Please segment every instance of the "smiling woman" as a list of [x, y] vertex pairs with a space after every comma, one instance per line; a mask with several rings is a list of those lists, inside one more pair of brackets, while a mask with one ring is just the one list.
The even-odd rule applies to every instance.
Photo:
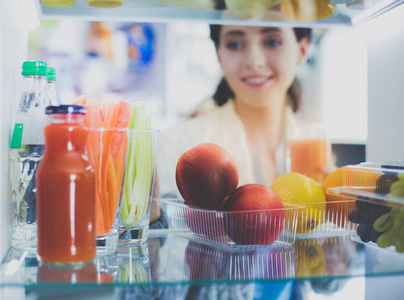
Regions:
[[258, 183], [270, 185], [276, 177], [286, 172], [285, 145], [285, 133], [293, 113], [298, 110], [300, 100], [295, 75], [297, 68], [306, 62], [308, 49], [310, 44], [311, 30], [303, 28], [237, 26], [229, 25], [210, 25], [211, 37], [215, 45], [217, 56], [223, 72], [223, 77], [214, 95], [215, 108], [208, 112], [185, 122], [162, 136], [162, 144], [158, 169], [161, 182], [162, 194], [178, 194], [175, 184], [174, 172], [177, 161], [181, 154], [200, 143], [209, 142], [218, 144], [228, 150], [236, 162], [240, 175], [239, 185], [250, 183]]

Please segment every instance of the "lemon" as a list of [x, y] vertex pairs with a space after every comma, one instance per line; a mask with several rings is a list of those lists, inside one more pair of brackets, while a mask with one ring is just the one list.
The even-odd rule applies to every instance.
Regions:
[[298, 214], [296, 232], [299, 233], [307, 233], [315, 229], [320, 224], [323, 222], [325, 216], [326, 206], [326, 200], [325, 195], [320, 185], [312, 179], [304, 175], [297, 173], [289, 173], [280, 176], [274, 181], [271, 187], [284, 203], [288, 203], [304, 205], [305, 207], [299, 210]]

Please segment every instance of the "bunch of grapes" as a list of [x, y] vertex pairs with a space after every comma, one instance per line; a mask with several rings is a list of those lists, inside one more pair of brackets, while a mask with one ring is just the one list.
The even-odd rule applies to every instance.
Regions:
[[[396, 251], [401, 253], [404, 252], [404, 207], [395, 207], [389, 212], [379, 217], [374, 223], [373, 228], [377, 231], [382, 233], [376, 242], [381, 247], [395, 246]], [[404, 198], [404, 174], [395, 174], [395, 179], [389, 187], [389, 192], [387, 196], [391, 198], [396, 197], [400, 198]]]
[[[363, 242], [367, 242], [371, 241], [376, 243], [379, 238], [388, 230], [385, 226], [381, 226], [375, 227], [374, 225], [377, 220], [391, 211], [392, 208], [383, 203], [378, 203], [374, 201], [369, 197], [365, 196], [358, 196], [356, 202], [356, 209], [349, 213], [348, 216], [349, 221], [359, 225], [357, 228], [357, 233]], [[375, 194], [385, 195], [390, 193], [390, 188], [398, 179], [397, 175], [390, 172], [379, 177], [376, 183]]]

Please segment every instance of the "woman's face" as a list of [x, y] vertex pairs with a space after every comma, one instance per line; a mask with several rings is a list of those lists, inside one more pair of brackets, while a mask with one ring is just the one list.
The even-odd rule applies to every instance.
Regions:
[[305, 38], [298, 42], [292, 28], [263, 27], [235, 26], [222, 25], [220, 33], [220, 42], [217, 48], [217, 54], [225, 77], [229, 85], [234, 92], [236, 101], [241, 101], [248, 105], [256, 107], [262, 107], [267, 105], [273, 101], [283, 101], [289, 88], [294, 80], [296, 66], [305, 62], [307, 49], [309, 44], [309, 39]]

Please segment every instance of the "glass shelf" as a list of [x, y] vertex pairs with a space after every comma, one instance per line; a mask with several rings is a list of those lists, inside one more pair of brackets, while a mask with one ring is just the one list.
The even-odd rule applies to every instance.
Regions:
[[[325, 28], [339, 26], [351, 26], [373, 18], [402, 4], [404, 0], [317, 0], [313, 1], [297, 0], [274, 0], [273, 3], [279, 3], [266, 10], [225, 10], [215, 9], [215, 0], [123, 0], [121, 6], [110, 8], [94, 7], [89, 5], [87, 0], [75, 0], [74, 5], [66, 7], [52, 7], [44, 5], [45, 1], [54, 2], [62, 0], [36, 0], [37, 7], [41, 18], [47, 19], [75, 18], [93, 21], [122, 21], [145, 22], [169, 22], [180, 21], [225, 24], [239, 24], [273, 26], [316, 27]], [[291, 8], [301, 7], [299, 11], [295, 11]], [[230, 0], [235, 3], [240, 0]], [[320, 9], [319, 3], [323, 4]]]
[[151, 231], [151, 236], [146, 243], [133, 246], [120, 245], [116, 253], [96, 257], [93, 262], [80, 269], [55, 269], [41, 265], [36, 258], [36, 253], [23, 252], [10, 249], [2, 261], [0, 277], [0, 287], [22, 287], [30, 289], [69, 289], [95, 287], [119, 287], [148, 286], [161, 287], [177, 284], [183, 285], [233, 283], [257, 283], [276, 284], [280, 282], [312, 279], [329, 281], [359, 277], [382, 277], [394, 275], [404, 275], [404, 256], [392, 250], [380, 248], [374, 244], [361, 242], [347, 236], [335, 236], [327, 238], [297, 240], [291, 247], [270, 247], [244, 252], [228, 252], [222, 249], [212, 247], [186, 238], [167, 230]]

